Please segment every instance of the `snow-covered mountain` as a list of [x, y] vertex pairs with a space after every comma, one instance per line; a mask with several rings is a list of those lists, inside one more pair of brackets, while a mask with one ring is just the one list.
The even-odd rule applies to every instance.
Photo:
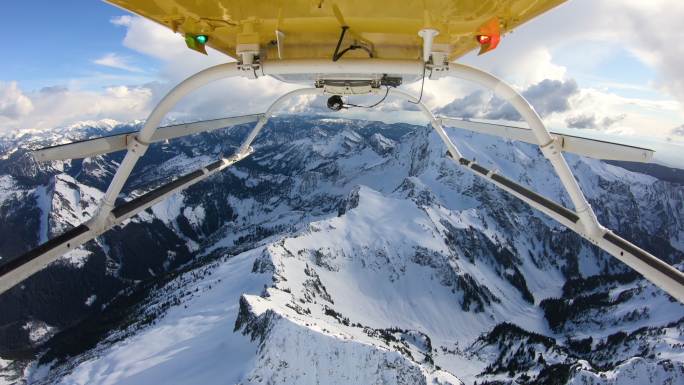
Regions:
[[[449, 160], [438, 137], [427, 127], [311, 117], [282, 117], [270, 123], [257, 141], [255, 154], [234, 167], [159, 204], [128, 223], [73, 252], [19, 287], [0, 297], [0, 381], [74, 384], [211, 383], [262, 384], [534, 384], [684, 384], [684, 307], [615, 260], [521, 202], [478, 179]], [[108, 124], [77, 127], [55, 134], [6, 138], [0, 146], [0, 256], [10, 258], [90, 216], [122, 154], [77, 161], [36, 164], [25, 154], [28, 147], [137, 128]], [[569, 156], [568, 160], [603, 224], [668, 261], [684, 267], [684, 187], [598, 161]], [[568, 206], [569, 202], [550, 168], [535, 147], [453, 129], [448, 132], [466, 155]], [[135, 194], [233, 151], [247, 126], [154, 145], [143, 159], [127, 189]]]

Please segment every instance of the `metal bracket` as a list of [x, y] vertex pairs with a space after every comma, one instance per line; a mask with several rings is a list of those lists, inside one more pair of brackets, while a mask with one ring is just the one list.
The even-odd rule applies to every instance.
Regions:
[[255, 57], [254, 62], [247, 64], [241, 62], [237, 63], [237, 70], [241, 71], [241, 75], [249, 79], [257, 79], [261, 70], [261, 66], [259, 61], [259, 57]]
[[562, 142], [561, 144], [558, 137], [553, 137], [547, 144], [541, 144], [538, 146], [547, 159], [558, 155], [561, 151], [562, 147]]
[[149, 143], [144, 143], [139, 140], [137, 135], [127, 135], [126, 140], [127, 150], [135, 154], [139, 157], [143, 156], [149, 147]]

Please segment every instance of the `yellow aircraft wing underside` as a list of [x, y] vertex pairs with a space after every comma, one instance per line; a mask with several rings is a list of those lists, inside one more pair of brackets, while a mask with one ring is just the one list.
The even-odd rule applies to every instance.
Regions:
[[422, 52], [422, 41], [417, 32], [425, 28], [437, 29], [439, 33], [435, 40], [435, 48], [446, 54], [452, 61], [479, 46], [476, 37], [483, 26], [496, 17], [502, 34], [564, 2], [563, 0], [309, 0], [106, 0], [113, 4], [161, 24], [183, 35], [208, 35], [207, 45], [236, 59], [240, 50], [249, 50], [257, 47], [260, 57], [271, 59], [323, 59], [332, 57], [343, 26], [349, 27], [341, 47], [343, 49], [353, 44], [368, 48], [348, 51], [344, 58], [369, 57], [369, 49], [375, 58], [396, 59], [419, 59]]

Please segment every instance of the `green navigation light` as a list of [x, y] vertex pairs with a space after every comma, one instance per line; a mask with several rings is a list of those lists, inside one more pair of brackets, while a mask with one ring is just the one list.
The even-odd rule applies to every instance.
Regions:
[[198, 43], [203, 45], [207, 43], [208, 39], [208, 36], [206, 35], [197, 35], [195, 38]]

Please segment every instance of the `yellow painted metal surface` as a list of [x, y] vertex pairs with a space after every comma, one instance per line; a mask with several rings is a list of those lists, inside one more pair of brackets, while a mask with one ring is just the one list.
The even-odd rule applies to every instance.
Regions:
[[[343, 26], [349, 27], [341, 48], [354, 44], [366, 46], [376, 58], [397, 59], [417, 59], [421, 57], [422, 41], [417, 32], [426, 27], [440, 31], [435, 41], [435, 48], [453, 60], [478, 47], [476, 36], [481, 27], [493, 18], [498, 18], [501, 32], [505, 33], [560, 4], [566, 0], [308, 0], [106, 0], [110, 3], [162, 24], [182, 35], [208, 35], [208, 45], [232, 57], [238, 57], [238, 52], [258, 48], [260, 58], [289, 59], [303, 58], [316, 59], [331, 58], [336, 46]], [[369, 57], [367, 50], [357, 49], [348, 52], [344, 57]]]

